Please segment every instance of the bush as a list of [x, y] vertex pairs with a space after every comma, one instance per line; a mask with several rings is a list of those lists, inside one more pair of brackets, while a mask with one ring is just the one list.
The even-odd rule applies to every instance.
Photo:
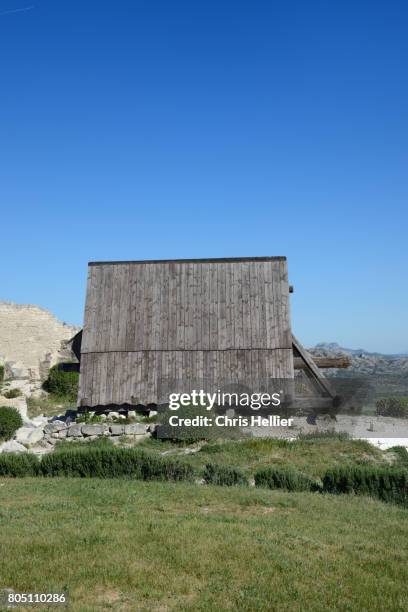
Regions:
[[1, 384], [4, 380], [4, 376], [5, 370], [4, 365], [0, 365], [0, 382]]
[[323, 491], [325, 492], [338, 494], [342, 493], [362, 495], [366, 495], [377, 498], [387, 502], [393, 502], [407, 505], [408, 501], [408, 471], [402, 468], [367, 466], [344, 466], [328, 470], [324, 476], [323, 481]]
[[23, 424], [22, 418], [20, 414], [16, 408], [4, 406], [0, 406], [0, 439], [7, 440], [11, 439], [14, 435], [17, 429], [19, 429]]
[[248, 485], [247, 479], [241, 471], [237, 469], [210, 463], [206, 465], [204, 473], [204, 479], [207, 484], [221, 485], [225, 486], [244, 485]]
[[79, 372], [75, 371], [65, 371], [58, 365], [54, 365], [49, 371], [47, 380], [43, 384], [44, 390], [58, 397], [66, 397], [73, 401], [76, 401], [78, 392]]
[[36, 455], [29, 453], [23, 453], [19, 454], [13, 453], [2, 453], [0, 456], [0, 476], [16, 477], [37, 476], [39, 473], [40, 464]]
[[3, 393], [4, 397], [8, 398], [6, 399], [11, 399], [16, 398], [21, 396], [22, 394], [21, 390], [17, 388], [13, 388], [15, 389], [11, 389]]
[[388, 452], [393, 452], [396, 457], [396, 461], [395, 466], [400, 467], [408, 468], [408, 452], [406, 448], [402, 446], [395, 446], [388, 449]]
[[112, 478], [124, 476], [144, 480], [170, 480], [174, 481], [187, 480], [192, 480], [194, 473], [192, 466], [175, 460], [154, 456], [134, 449], [117, 449], [89, 448], [89, 449], [70, 451], [61, 451], [44, 456], [41, 462], [41, 474], [45, 476], [66, 476]]
[[391, 397], [379, 399], [376, 403], [377, 415], [404, 418], [408, 418], [408, 397], [401, 397], [391, 396]]
[[267, 487], [271, 489], [283, 488], [289, 491], [317, 491], [321, 488], [317, 481], [306, 475], [290, 468], [278, 467], [269, 467], [258, 471], [255, 475], [255, 485], [258, 487]]

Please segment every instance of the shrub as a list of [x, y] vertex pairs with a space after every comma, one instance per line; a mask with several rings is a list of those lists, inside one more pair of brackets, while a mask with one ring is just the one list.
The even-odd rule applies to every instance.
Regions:
[[0, 406], [0, 439], [7, 440], [11, 439], [14, 435], [17, 429], [19, 429], [23, 424], [22, 418], [20, 414], [16, 408], [4, 406]]
[[21, 390], [17, 388], [15, 388], [7, 391], [3, 394], [7, 399], [11, 399], [16, 398], [21, 396], [22, 394]]
[[76, 371], [65, 371], [58, 365], [54, 365], [49, 371], [47, 380], [43, 384], [44, 390], [56, 396], [69, 398], [73, 401], [76, 401], [78, 391], [79, 373]]
[[17, 477], [35, 476], [39, 474], [39, 462], [36, 455], [29, 453], [23, 453], [19, 454], [15, 453], [2, 453], [0, 456], [0, 476]]
[[408, 397], [400, 397], [393, 396], [385, 398], [379, 399], [376, 403], [377, 415], [404, 418], [408, 418]]
[[408, 470], [400, 468], [373, 466], [344, 466], [334, 468], [326, 472], [323, 479], [323, 491], [337, 494], [344, 493], [371, 496], [389, 502], [395, 502], [407, 505], [408, 501]]
[[271, 489], [282, 488], [291, 491], [315, 491], [320, 490], [320, 486], [317, 481], [306, 475], [290, 468], [278, 467], [268, 467], [255, 473], [255, 485], [258, 487], [267, 487]]
[[116, 449], [91, 448], [72, 451], [61, 451], [44, 456], [41, 462], [41, 474], [45, 476], [67, 476], [108, 478], [125, 476], [143, 480], [192, 480], [194, 473], [192, 466], [178, 461], [151, 455], [138, 450], [130, 449]]
[[4, 365], [0, 365], [0, 382], [1, 384], [4, 380], [4, 376], [5, 370]]
[[408, 468], [408, 452], [406, 448], [402, 446], [395, 446], [388, 449], [388, 452], [393, 452], [396, 456], [396, 466], [399, 467], [403, 467]]
[[225, 486], [244, 485], [248, 485], [248, 480], [241, 471], [235, 468], [208, 463], [205, 468], [204, 475], [204, 479], [207, 484], [221, 485]]

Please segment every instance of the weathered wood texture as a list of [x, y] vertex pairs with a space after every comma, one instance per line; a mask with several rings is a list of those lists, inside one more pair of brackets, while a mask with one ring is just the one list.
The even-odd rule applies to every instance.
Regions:
[[306, 374], [318, 391], [330, 397], [335, 397], [335, 393], [330, 384], [318, 367], [314, 361], [311, 355], [292, 334], [293, 351], [295, 359], [298, 356], [304, 363], [304, 367]]
[[293, 359], [286, 257], [268, 258], [142, 262], [116, 262], [89, 264], [88, 279], [81, 353], [81, 368], [79, 402], [89, 405], [156, 402], [161, 379], [221, 379], [240, 382], [265, 378], [293, 378]]
[[[325, 369], [332, 369], [330, 368], [342, 369], [350, 367], [351, 363], [351, 359], [347, 356], [331, 357], [320, 357], [312, 355], [313, 362], [315, 363], [318, 368]], [[305, 361], [300, 357], [294, 357], [294, 369], [307, 369], [307, 365]]]

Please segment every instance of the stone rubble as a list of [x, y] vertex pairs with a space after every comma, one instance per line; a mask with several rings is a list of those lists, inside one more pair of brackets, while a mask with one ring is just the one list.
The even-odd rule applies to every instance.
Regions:
[[[137, 443], [148, 437], [152, 436], [156, 429], [157, 425], [152, 423], [119, 423], [119, 419], [126, 419], [125, 415], [118, 412], [111, 412], [107, 415], [100, 415], [105, 417], [104, 422], [92, 423], [79, 423], [75, 421], [77, 414], [72, 410], [67, 410], [64, 416], [48, 417], [41, 415], [30, 419], [26, 418], [22, 427], [18, 429], [13, 440], [0, 444], [0, 452], [31, 452], [42, 454], [52, 451], [54, 446], [59, 440], [88, 442], [99, 437], [111, 437], [113, 443], [118, 443], [121, 436], [126, 436], [127, 441]], [[135, 411], [129, 411], [127, 418], [131, 418], [130, 412], [134, 412], [134, 418], [138, 416]], [[149, 416], [153, 416], [151, 411]]]

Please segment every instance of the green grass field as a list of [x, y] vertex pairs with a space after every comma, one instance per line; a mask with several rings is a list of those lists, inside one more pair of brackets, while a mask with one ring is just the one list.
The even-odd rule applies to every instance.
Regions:
[[66, 479], [0, 479], [0, 566], [1, 586], [20, 591], [69, 591], [74, 611], [111, 610], [190, 610], [198, 611], [229, 610], [379, 610], [405, 611], [408, 607], [408, 549], [404, 544], [408, 539], [408, 510], [365, 498], [273, 491], [236, 487], [232, 488], [122, 480]]
[[[0, 588], [11, 588], [17, 591], [69, 591], [73, 611], [111, 610], [138, 611], [289, 610], [400, 611], [408, 609], [408, 550], [404, 543], [408, 538], [408, 509], [362, 497], [272, 491], [250, 487], [218, 487], [184, 483], [176, 484], [117, 479], [40, 478], [0, 479]], [[207, 462], [240, 468], [250, 479], [257, 469], [271, 465], [290, 466], [319, 479], [327, 468], [347, 464], [382, 464], [405, 462], [405, 454], [380, 451], [366, 442], [330, 437], [291, 442], [267, 439], [210, 442], [189, 446], [149, 439], [137, 446], [154, 453], [178, 458], [193, 465], [199, 475]], [[62, 443], [56, 448], [67, 449], [84, 448], [84, 443]], [[98, 439], [88, 445], [110, 447], [110, 440]], [[191, 447], [199, 452], [184, 454]]]

